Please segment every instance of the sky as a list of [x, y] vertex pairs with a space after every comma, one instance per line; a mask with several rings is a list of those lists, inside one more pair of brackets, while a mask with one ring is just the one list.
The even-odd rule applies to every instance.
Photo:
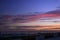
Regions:
[[58, 9], [55, 7], [59, 7], [60, 5], [60, 0], [0, 0], [0, 6], [1, 4], [0, 9], [0, 14], [14, 14], [12, 15], [17, 14], [15, 15], [20, 14], [20, 15], [23, 14], [36, 14], [34, 13], [29, 13], [32, 12], [46, 12]]
[[[20, 17], [18, 17], [20, 19], [17, 21], [17, 20], [14, 21], [14, 20], [13, 21], [9, 21], [9, 22], [13, 22], [13, 23], [8, 23], [7, 26], [10, 26], [11, 29], [15, 29], [16, 26], [20, 26], [20, 27], [23, 26], [22, 28], [24, 29], [35, 29], [36, 31], [37, 29], [40, 30], [40, 29], [46, 29], [46, 28], [51, 30], [52, 28], [60, 28], [60, 10], [56, 10], [60, 8], [60, 0], [0, 0], [0, 2], [1, 4], [0, 4], [1, 6], [0, 6], [0, 14], [4, 14], [5, 15], [5, 14], [8, 14], [8, 15], [27, 15], [27, 14], [30, 15], [30, 14], [38, 14], [34, 16], [34, 15], [33, 16], [27, 16], [27, 17], [25, 16], [25, 17], [22, 17], [20, 16]], [[33, 12], [43, 12], [39, 14], [38, 13], [33, 13]], [[8, 18], [9, 20], [12, 20]], [[25, 26], [28, 26], [28, 27], [25, 27]], [[45, 13], [44, 15], [43, 13]], [[30, 26], [32, 27], [30, 28]], [[34, 26], [36, 26], [35, 28]], [[39, 26], [38, 28], [37, 26]], [[41, 26], [43, 26], [42, 28]], [[3, 28], [4, 29], [5, 27]], [[14, 18], [14, 17], [12, 19]], [[17, 22], [15, 23], [15, 22]], [[55, 11], [54, 11], [55, 10]], [[31, 12], [32, 12], [32, 13]], [[48, 14], [49, 13], [49, 14]], [[3, 25], [4, 26], [4, 25]], [[33, 26], [33, 27], [32, 26]], [[21, 28], [20, 28], [21, 29]]]
[[[31, 29], [35, 29], [35, 30], [60, 30], [60, 14], [59, 14], [60, 12], [59, 13], [57, 12], [57, 14], [53, 14], [56, 13], [55, 10], [54, 13], [51, 12], [52, 14], [49, 14], [47, 13], [47, 14], [35, 15], [35, 16], [29, 16], [29, 17], [26, 17], [24, 18], [24, 17], [22, 17], [23, 19], [15, 23], [12, 23], [12, 24], [6, 24], [11, 26], [10, 29], [18, 29], [20, 27], [20, 29], [30, 29], [31, 30]], [[47, 15], [48, 14], [48, 15]], [[58, 14], [58, 15], [57, 15]], [[59, 28], [59, 29], [58, 28]]]

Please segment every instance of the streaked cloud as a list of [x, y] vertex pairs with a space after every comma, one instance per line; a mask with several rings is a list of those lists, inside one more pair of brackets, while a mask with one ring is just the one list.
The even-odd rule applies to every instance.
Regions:
[[[10, 29], [18, 29], [19, 28], [19, 29], [29, 29], [29, 30], [34, 29], [34, 30], [48, 30], [49, 29], [49, 30], [53, 30], [54, 28], [60, 28], [60, 14], [57, 12], [56, 14], [54, 10], [54, 13], [51, 12], [45, 13], [45, 14], [30, 15], [30, 16], [27, 16], [25, 15], [25, 16], [23, 16], [21, 15], [21, 16], [14, 16], [14, 17], [11, 17], [11, 18], [7, 16], [10, 22], [11, 19], [12, 23], [8, 23], [8, 24], [6, 24], [6, 26], [9, 26]], [[54, 14], [55, 13], [55, 14]], [[10, 19], [9, 18], [10, 18]], [[4, 19], [3, 19], [4, 20]], [[20, 27], [20, 28], [19, 28]]]

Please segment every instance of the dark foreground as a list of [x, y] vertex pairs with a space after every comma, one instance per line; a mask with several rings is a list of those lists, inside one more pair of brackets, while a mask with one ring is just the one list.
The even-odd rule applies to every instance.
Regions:
[[0, 32], [0, 40], [60, 40], [60, 32], [56, 32], [58, 33], [39, 33], [31, 35], [33, 34], [29, 35], [31, 34], [1, 34]]

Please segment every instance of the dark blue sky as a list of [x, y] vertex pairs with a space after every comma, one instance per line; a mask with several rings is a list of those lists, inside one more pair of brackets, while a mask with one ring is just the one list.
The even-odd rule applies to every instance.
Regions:
[[60, 0], [0, 0], [0, 5], [1, 5], [0, 9], [0, 13], [3, 14], [30, 14], [27, 12], [46, 12], [51, 11], [57, 9], [56, 7], [60, 6]]

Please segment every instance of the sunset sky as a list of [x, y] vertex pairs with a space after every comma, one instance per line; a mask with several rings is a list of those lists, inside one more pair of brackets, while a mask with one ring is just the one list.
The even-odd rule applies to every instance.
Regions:
[[[0, 10], [0, 14], [3, 15], [32, 15], [32, 14], [36, 16], [21, 17], [20, 16], [20, 21], [19, 21], [16, 23], [7, 24], [7, 26], [12, 26], [9, 28], [13, 29], [14, 28], [15, 30], [15, 26], [21, 26], [19, 27], [24, 26], [29, 26], [25, 28], [26, 27], [21, 27], [24, 29], [36, 29], [34, 30], [38, 29], [41, 30], [39, 29], [44, 29], [49, 28], [47, 29], [56, 28], [60, 28], [60, 0], [0, 0], [0, 6], [1, 4]], [[41, 27], [32, 27], [33, 26], [43, 26]], [[35, 13], [35, 12], [39, 12], [40, 13]], [[30, 25], [31, 27], [29, 27]], [[3, 27], [3, 29], [4, 29], [4, 28]], [[20, 27], [20, 29], [21, 29], [21, 28]]]
[[0, 9], [0, 13], [3, 14], [25, 14], [23, 15], [28, 14], [36, 14], [34, 13], [28, 13], [31, 12], [46, 12], [50, 11], [55, 10], [60, 7], [60, 0], [0, 0], [0, 5], [1, 5]]
[[[53, 11], [49, 11], [48, 13], [40, 14], [33, 16], [25, 17], [25, 20], [24, 17], [23, 18], [22, 16], [23, 20], [21, 20], [17, 23], [9, 24], [7, 24], [14, 27], [9, 27], [14, 29], [17, 28], [17, 26], [20, 26], [22, 29], [29, 29], [42, 30], [48, 30], [46, 29], [50, 30], [54, 30], [53, 29], [57, 30], [57, 28], [60, 28], [60, 10], [57, 10]], [[54, 13], [55, 13], [55, 14], [54, 15]], [[22, 26], [23, 27], [21, 27], [21, 26]], [[26, 26], [27, 26], [27, 27], [26, 28]], [[35, 27], [34, 28], [34, 26], [35, 26]]]

